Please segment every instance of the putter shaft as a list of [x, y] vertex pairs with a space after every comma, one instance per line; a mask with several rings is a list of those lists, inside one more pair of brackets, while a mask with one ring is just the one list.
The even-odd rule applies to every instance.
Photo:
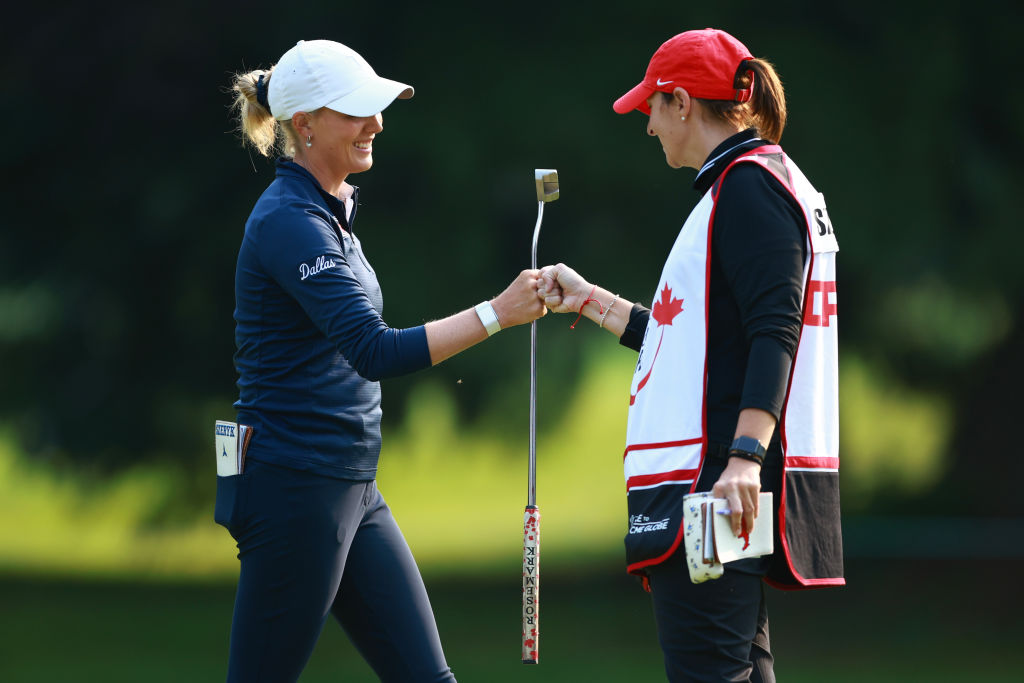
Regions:
[[[531, 326], [530, 384], [529, 437], [528, 499], [527, 506], [536, 507], [536, 358], [536, 321], [532, 321]], [[532, 241], [532, 248], [531, 269], [537, 269], [537, 250], [545, 200], [541, 199], [538, 203], [538, 214]]]
[[[530, 428], [528, 487], [528, 507], [536, 507], [536, 345], [536, 321], [532, 321], [531, 326], [530, 387], [530, 411], [529, 416]], [[537, 250], [545, 203], [557, 200], [559, 196], [559, 185], [557, 169], [535, 169], [535, 182], [538, 205], [538, 213], [532, 241], [531, 260], [531, 268], [537, 270]]]
[[[540, 512], [536, 505], [536, 386], [537, 382], [536, 361], [537, 340], [535, 320], [531, 324], [530, 388], [530, 432], [528, 486], [528, 502], [524, 516], [523, 607], [522, 658], [523, 664], [538, 664], [539, 623], [539, 532]], [[537, 270], [537, 248], [545, 203], [557, 199], [559, 195], [557, 171], [548, 169], [535, 169], [535, 175], [538, 204], [538, 214], [532, 240], [531, 259], [531, 269]]]

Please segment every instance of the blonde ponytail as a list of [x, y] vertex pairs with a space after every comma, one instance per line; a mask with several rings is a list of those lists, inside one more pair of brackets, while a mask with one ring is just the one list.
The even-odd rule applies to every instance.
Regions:
[[236, 74], [231, 89], [236, 95], [232, 107], [238, 122], [238, 128], [244, 139], [252, 145], [261, 155], [269, 157], [281, 152], [288, 154], [295, 150], [295, 137], [290, 121], [278, 123], [269, 109], [258, 101], [257, 85], [261, 76], [263, 77], [263, 87], [268, 89], [273, 69], [268, 71], [259, 70]]

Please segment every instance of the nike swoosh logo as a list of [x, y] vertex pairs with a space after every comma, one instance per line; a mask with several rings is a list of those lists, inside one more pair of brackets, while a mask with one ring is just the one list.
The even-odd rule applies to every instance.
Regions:
[[664, 81], [664, 82], [659, 78], [657, 81], [657, 86], [659, 87], [675, 82], [673, 81]]

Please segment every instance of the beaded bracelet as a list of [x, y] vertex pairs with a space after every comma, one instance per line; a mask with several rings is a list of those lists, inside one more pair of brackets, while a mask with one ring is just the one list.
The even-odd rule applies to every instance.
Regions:
[[618, 299], [620, 295], [615, 294], [610, 304], [606, 307], [601, 316], [599, 323], [599, 328], [603, 328], [604, 323], [607, 316]]

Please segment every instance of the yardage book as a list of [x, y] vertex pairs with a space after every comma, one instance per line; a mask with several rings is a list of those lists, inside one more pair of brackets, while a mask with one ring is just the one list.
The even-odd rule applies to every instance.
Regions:
[[217, 475], [223, 477], [241, 474], [244, 469], [244, 463], [246, 450], [253, 431], [251, 426], [219, 420], [215, 422], [215, 443], [217, 467]]
[[699, 583], [720, 577], [724, 571], [723, 564], [734, 560], [771, 554], [773, 550], [773, 499], [771, 492], [759, 493], [759, 513], [752, 530], [737, 537], [732, 532], [727, 500], [713, 497], [710, 492], [684, 495], [684, 544], [688, 569], [692, 583]]

